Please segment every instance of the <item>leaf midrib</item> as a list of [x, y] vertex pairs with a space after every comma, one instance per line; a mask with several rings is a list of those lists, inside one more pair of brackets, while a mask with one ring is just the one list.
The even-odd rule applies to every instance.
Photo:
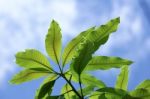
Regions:
[[57, 64], [59, 64], [58, 58], [56, 52], [55, 45], [55, 41], [54, 43], [55, 39], [55, 34], [56, 32], [55, 27], [55, 23], [54, 25], [54, 29], [53, 27], [54, 33], [53, 32], [54, 35], [53, 44], [54, 56], [55, 54]]
[[124, 69], [123, 75], [123, 79], [121, 81], [120, 88], [123, 89], [122, 86], [123, 86], [123, 82], [125, 78], [126, 69], [125, 71]]
[[21, 57], [16, 56], [16, 58], [24, 59], [29, 61], [33, 61], [40, 64], [45, 67], [51, 70], [51, 69], [48, 65], [44, 64], [43, 63], [31, 58], [27, 58]]
[[47, 71], [43, 72], [33, 71], [34, 72], [27, 73], [27, 74], [16, 79], [13, 80], [19, 80], [17, 79], [23, 78], [31, 74], [37, 73], [41, 73], [45, 74], [50, 72], [45, 72]]

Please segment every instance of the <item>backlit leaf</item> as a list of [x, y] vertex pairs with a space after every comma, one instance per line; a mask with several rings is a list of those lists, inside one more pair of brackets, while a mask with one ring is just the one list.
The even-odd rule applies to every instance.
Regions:
[[16, 57], [16, 63], [21, 66], [25, 68], [44, 68], [50, 70], [51, 70], [51, 68], [50, 64], [48, 60], [43, 54], [38, 51], [34, 49], [28, 49], [22, 52], [18, 52], [15, 57]]
[[73, 60], [71, 64], [71, 70], [73, 74], [75, 70], [75, 72], [79, 75], [81, 74], [85, 67], [87, 65], [89, 61], [92, 57], [92, 52], [93, 54], [92, 49], [93, 51], [92, 46], [94, 46], [92, 43], [87, 40], [84, 40], [78, 47], [78, 48], [74, 56]]
[[57, 79], [57, 75], [53, 74], [51, 74], [51, 75], [47, 77], [41, 85], [41, 86], [38, 90], [37, 94], [36, 95], [36, 99], [41, 99], [47, 95], [50, 95], [53, 89], [53, 88], [55, 81], [56, 77]]
[[[72, 99], [74, 95], [76, 95], [72, 90], [71, 86], [69, 84], [65, 84], [62, 89], [61, 91], [62, 95], [63, 93], [65, 98], [66, 99]], [[66, 94], [64, 94], [64, 93], [65, 93]]]
[[103, 88], [96, 90], [97, 92], [108, 93], [109, 93], [122, 97], [126, 96], [128, 94], [129, 93], [121, 89], [114, 88], [108, 87], [104, 87], [106, 88]]
[[133, 97], [137, 99], [150, 99], [150, 90], [145, 89], [141, 88], [140, 89], [136, 89], [136, 90], [130, 92], [130, 95]]
[[106, 87], [106, 86], [103, 81], [100, 80], [95, 77], [90, 75], [91, 74], [82, 74], [81, 76], [81, 80], [83, 84], [88, 85], [95, 86], [101, 88]]
[[149, 79], [144, 81], [141, 83], [141, 84], [136, 87], [136, 89], [142, 88], [150, 90], [150, 80]]
[[117, 81], [115, 87], [116, 88], [120, 89], [127, 90], [128, 84], [128, 74], [129, 70], [128, 72], [128, 66], [125, 66], [121, 68], [121, 71], [117, 79]]
[[48, 31], [48, 34], [47, 34], [45, 42], [46, 50], [49, 56], [50, 56], [52, 60], [56, 62], [58, 65], [59, 63], [60, 57], [62, 46], [62, 44], [61, 37], [62, 39], [61, 30], [57, 22], [53, 20], [51, 23], [50, 27]]
[[90, 70], [88, 71], [93, 70], [100, 70], [98, 69], [103, 70], [107, 70], [113, 68], [120, 68], [124, 65], [129, 65], [133, 62], [132, 61], [125, 59], [123, 59], [119, 57], [114, 57], [100, 56], [94, 56], [89, 62], [86, 67], [85, 70]]
[[[80, 75], [81, 77], [81, 81], [84, 85], [89, 86], [89, 85], [92, 86], [100, 88], [106, 87], [105, 83], [104, 82], [89, 74], [84, 73]], [[79, 80], [78, 76], [74, 75], [70, 72], [68, 71], [65, 76], [69, 79], [70, 77], [70, 75], [72, 75], [72, 79], [71, 80], [75, 82], [78, 82]]]
[[86, 34], [88, 34], [94, 30], [94, 27], [93, 27], [89, 29], [80, 33], [80, 34], [69, 42], [65, 48], [62, 56], [63, 64], [63, 66], [70, 61], [73, 57], [76, 51], [77, 47], [81, 42], [83, 38], [84, 37], [88, 35]]
[[104, 25], [102, 25], [99, 27], [94, 31], [90, 33], [87, 37], [87, 39], [94, 43], [93, 52], [95, 52], [101, 45], [105, 44], [108, 39], [108, 38], [111, 33], [116, 31], [118, 26], [120, 22], [120, 18], [117, 18], [113, 19], [108, 22]]
[[117, 19], [114, 19], [110, 21], [105, 25], [103, 25], [96, 30], [88, 34], [83, 41], [78, 47], [73, 59], [72, 63], [71, 64], [71, 69], [72, 73], [74, 71], [78, 74], [80, 75], [88, 63], [91, 58], [92, 58], [92, 54], [103, 44], [107, 41], [109, 34], [116, 31], [119, 23], [120, 23], [120, 19], [119, 18], [115, 18]]
[[15, 75], [10, 82], [10, 83], [15, 84], [19, 84], [29, 81], [39, 78], [45, 76], [49, 74], [49, 71], [38, 71], [30, 69], [26, 69], [22, 71]]

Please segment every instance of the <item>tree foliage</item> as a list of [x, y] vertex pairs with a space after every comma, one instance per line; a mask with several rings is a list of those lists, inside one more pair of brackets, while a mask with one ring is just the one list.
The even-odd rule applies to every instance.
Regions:
[[[122, 58], [113, 56], [97, 56], [93, 55], [95, 51], [97, 51], [102, 45], [106, 43], [109, 37], [113, 32], [117, 31], [118, 26], [120, 22], [120, 18], [119, 17], [109, 21], [105, 24], [98, 27], [93, 27], [86, 30], [82, 32], [76, 37], [71, 40], [62, 51], [62, 37], [61, 30], [58, 24], [55, 20], [52, 21], [45, 40], [45, 47], [49, 57], [56, 63], [59, 68], [59, 72], [53, 68], [46, 56], [39, 51], [34, 49], [28, 49], [23, 52], [18, 52], [16, 55], [16, 63], [24, 69], [14, 76], [10, 82], [10, 83], [15, 84], [19, 84], [36, 79], [42, 77], [46, 77], [39, 89], [38, 88], [35, 95], [35, 99], [150, 99], [150, 80], [145, 80], [134, 89], [136, 90], [128, 91], [128, 77], [129, 67], [133, 62], [127, 59]], [[89, 71], [102, 70], [108, 70], [113, 68], [121, 69], [120, 73], [117, 78], [116, 85], [112, 87], [107, 86], [103, 81], [90, 74]], [[63, 86], [59, 95], [53, 96], [52, 92], [54, 88], [55, 83], [59, 78], [63, 78], [67, 83]], [[69, 67], [67, 70], [63, 68], [69, 63]], [[79, 85], [79, 87], [75, 87], [75, 83]]]

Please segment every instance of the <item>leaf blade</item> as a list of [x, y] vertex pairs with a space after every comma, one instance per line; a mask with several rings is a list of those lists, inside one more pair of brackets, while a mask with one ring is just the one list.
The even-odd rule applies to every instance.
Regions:
[[87, 36], [88, 40], [89, 40], [94, 43], [95, 46], [93, 48], [93, 52], [94, 52], [102, 45], [106, 43], [108, 39], [110, 34], [118, 30], [117, 29], [117, 28], [120, 22], [120, 18], [119, 17], [114, 19], [113, 19], [109, 21], [104, 25], [102, 25], [99, 27], [93, 32], [92, 32]]
[[103, 92], [110, 93], [115, 95], [120, 96], [122, 97], [127, 95], [129, 93], [121, 89], [109, 87], [104, 87], [106, 88], [102, 88], [95, 91], [99, 92]]
[[[82, 84], [86, 85], [84, 86], [90, 86], [88, 85], [100, 88], [106, 87], [105, 83], [104, 82], [89, 74], [82, 73], [80, 76], [81, 76], [81, 80]], [[70, 79], [74, 82], [78, 82], [79, 80], [78, 76], [73, 74], [71, 73], [73, 72], [68, 71], [65, 75], [67, 78], [68, 80], [72, 74], [72, 79]]]
[[69, 42], [65, 48], [62, 56], [63, 66], [69, 62], [73, 57], [77, 47], [81, 42], [84, 36], [86, 36], [95, 29], [94, 28], [93, 26], [92, 28], [90, 28], [87, 30], [82, 32], [76, 37]]
[[15, 75], [10, 81], [10, 83], [15, 84], [19, 84], [29, 81], [40, 78], [41, 77], [45, 76], [49, 74], [49, 71], [44, 71], [46, 72], [42, 71], [38, 71], [29, 69], [26, 69], [22, 71]]
[[121, 19], [117, 18], [115, 19], [114, 19], [110, 21], [107, 23], [105, 24], [107, 25], [103, 25], [95, 31], [94, 31], [90, 33], [89, 33], [87, 37], [83, 37], [86, 38], [82, 40], [84, 41], [78, 46], [78, 51], [76, 51], [76, 55], [75, 53], [73, 60], [71, 64], [71, 68], [72, 72], [76, 73], [74, 72], [76, 72], [79, 76], [84, 69], [88, 63], [91, 58], [92, 58], [92, 54], [103, 44], [106, 42], [109, 36], [109, 34], [117, 30], [117, 27], [120, 22], [120, 20]]
[[121, 71], [117, 79], [117, 81], [115, 87], [115, 88], [124, 89], [122, 90], [127, 90], [128, 84], [128, 74], [129, 70], [128, 72], [128, 66], [125, 66], [121, 68]]
[[45, 97], [47, 96], [45, 95], [50, 95], [52, 91], [52, 89], [56, 80], [57, 76], [58, 75], [52, 74], [54, 75], [51, 75], [45, 79], [41, 86], [40, 87], [36, 95], [36, 97], [37, 99], [41, 99]]
[[140, 84], [135, 88], [138, 89], [142, 88], [150, 90], [150, 80], [148, 79], [146, 80], [145, 80]]
[[[61, 91], [62, 95], [63, 93], [65, 98], [66, 99], [71, 99], [74, 98], [72, 97], [76, 95], [72, 90], [71, 92], [72, 89], [70, 85], [69, 84], [65, 84], [62, 89]], [[64, 94], [64, 93], [65, 93], [66, 94]]]
[[23, 52], [19, 52], [15, 55], [16, 59], [16, 64], [17, 64], [25, 68], [44, 68], [48, 70], [51, 70], [51, 68], [50, 64], [48, 60], [42, 53], [37, 50], [33, 49], [27, 49]]
[[74, 56], [73, 60], [71, 64], [71, 69], [72, 73], [75, 73], [73, 74], [77, 73], [79, 76], [81, 74], [85, 67], [88, 63], [88, 62], [92, 57], [92, 55], [93, 51], [92, 53], [93, 50], [91, 46], [94, 46], [92, 43], [85, 39], [78, 47], [78, 48]]
[[50, 58], [58, 64], [59, 64], [60, 57], [62, 46], [62, 44], [61, 37], [62, 39], [61, 30], [57, 22], [53, 20], [51, 23], [50, 28], [49, 27], [48, 32], [46, 36], [45, 43], [46, 50]]
[[83, 84], [88, 85], [94, 86], [100, 88], [106, 87], [105, 83], [102, 81], [91, 75], [87, 74], [82, 74], [81, 76], [81, 80]]
[[119, 57], [115, 57], [101, 56], [96, 56], [92, 57], [92, 58], [87, 65], [85, 69], [85, 70], [89, 71], [101, 69], [99, 70], [107, 70], [113, 68], [120, 68], [124, 65], [128, 65], [132, 64], [132, 61], [125, 59], [123, 59]]
[[138, 99], [149, 99], [150, 97], [150, 91], [146, 89], [140, 88], [141, 89], [137, 89], [130, 92], [130, 95], [135, 98]]

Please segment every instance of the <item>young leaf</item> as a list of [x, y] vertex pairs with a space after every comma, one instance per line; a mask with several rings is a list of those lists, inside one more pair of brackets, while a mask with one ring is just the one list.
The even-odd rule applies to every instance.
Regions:
[[150, 91], [146, 89], [140, 88], [141, 89], [137, 89], [135, 90], [130, 92], [130, 94], [133, 98], [134, 96], [134, 99], [150, 99]]
[[47, 95], [47, 94], [50, 95], [52, 91], [53, 85], [54, 87], [55, 80], [57, 77], [57, 75], [53, 74], [50, 75], [50, 76], [46, 78], [41, 86], [38, 90], [36, 97], [37, 99], [41, 99]]
[[93, 27], [89, 29], [80, 33], [80, 34], [69, 42], [65, 48], [62, 56], [63, 66], [66, 64], [70, 61], [71, 61], [71, 60], [73, 57], [76, 51], [77, 47], [81, 42], [81, 41], [84, 39], [82, 38], [86, 36], [96, 28]]
[[136, 87], [136, 89], [138, 89], [142, 88], [150, 90], [150, 80], [149, 79], [144, 81], [142, 83]]
[[85, 40], [81, 43], [80, 44], [78, 47], [78, 48], [74, 56], [73, 60], [71, 64], [71, 70], [73, 74], [74, 72], [78, 74], [79, 76], [81, 74], [85, 67], [88, 63], [91, 58], [92, 58], [92, 52], [93, 54], [92, 50], [93, 52], [92, 46], [94, 46], [90, 41], [86, 40], [86, 37]]
[[100, 56], [94, 56], [89, 62], [86, 67], [85, 70], [90, 70], [88, 71], [95, 70], [99, 70], [97, 69], [103, 70], [107, 70], [113, 68], [120, 68], [124, 65], [128, 65], [132, 64], [132, 61], [125, 59], [123, 59], [119, 57], [114, 57]]
[[[63, 87], [61, 93], [64, 94], [65, 99], [72, 99], [72, 98], [74, 95], [77, 95], [73, 91], [69, 84], [66, 84]], [[65, 94], [64, 93], [65, 93]]]
[[108, 41], [109, 34], [111, 34], [111, 33], [116, 31], [118, 26], [120, 22], [120, 18], [116, 18], [114, 19], [113, 19], [108, 22], [104, 25], [101, 25], [99, 28], [92, 32], [87, 36], [88, 40], [89, 40], [94, 43], [93, 52], [95, 52], [99, 47], [105, 43], [106, 43], [107, 39]]
[[15, 75], [10, 82], [10, 83], [15, 84], [19, 84], [32, 80], [39, 78], [43, 76], [45, 76], [49, 74], [49, 71], [38, 71], [30, 69], [26, 69], [22, 71]]
[[58, 65], [59, 63], [61, 50], [62, 48], [61, 49], [62, 45], [61, 37], [62, 39], [61, 30], [57, 22], [53, 20], [51, 23], [51, 25], [48, 31], [48, 34], [47, 34], [45, 42], [46, 50], [48, 54], [51, 58], [51, 59], [57, 63]]
[[128, 66], [123, 66], [121, 69], [121, 71], [117, 79], [117, 81], [115, 87], [116, 88], [120, 89], [127, 90], [128, 84], [128, 74], [129, 70], [128, 72]]
[[51, 67], [49, 62], [45, 56], [41, 53], [38, 51], [34, 49], [28, 49], [23, 52], [18, 52], [15, 57], [16, 57], [16, 63], [21, 66], [25, 68], [44, 68], [48, 70], [51, 70]]

